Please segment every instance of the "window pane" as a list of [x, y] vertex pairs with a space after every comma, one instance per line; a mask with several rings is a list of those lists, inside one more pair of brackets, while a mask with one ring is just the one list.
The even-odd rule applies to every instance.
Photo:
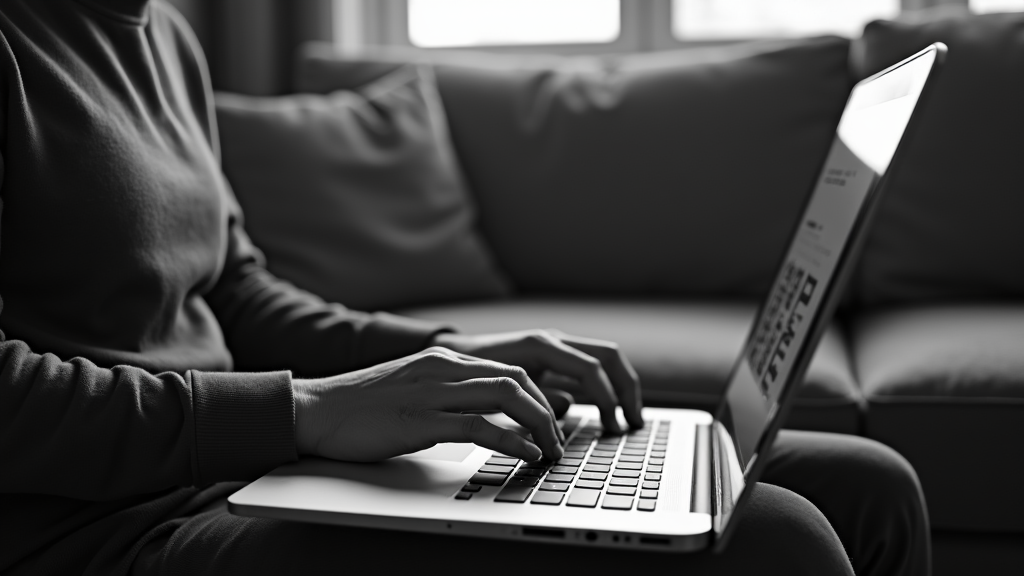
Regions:
[[900, 0], [673, 0], [673, 31], [678, 39], [732, 39], [762, 37], [782, 37], [823, 34], [859, 35], [865, 23], [878, 18], [890, 18], [899, 14]]
[[976, 13], [1007, 12], [1020, 11], [1024, 11], [1024, 0], [970, 0], [969, 5], [971, 10]]
[[451, 47], [503, 45], [589, 43], [607, 43], [617, 39], [620, 32], [620, 11], [619, 0], [408, 0], [408, 28], [410, 40], [414, 45], [424, 47]]

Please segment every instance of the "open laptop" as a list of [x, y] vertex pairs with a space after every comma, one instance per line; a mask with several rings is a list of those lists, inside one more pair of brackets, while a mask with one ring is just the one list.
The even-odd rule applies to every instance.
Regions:
[[[564, 458], [557, 462], [523, 462], [471, 444], [440, 444], [423, 451], [368, 465], [308, 458], [280, 467], [229, 497], [229, 509], [233, 514], [355, 526], [646, 550], [687, 551], [724, 548], [751, 491], [745, 488], [760, 477], [769, 451], [850, 274], [880, 198], [914, 131], [919, 109], [943, 61], [946, 47], [938, 43], [854, 86], [830, 150], [766, 298], [734, 368], [716, 415], [696, 410], [644, 408], [645, 428], [614, 437], [603, 433], [595, 406], [573, 405], [562, 422], [567, 436]], [[500, 414], [487, 417], [502, 426], [517, 429], [510, 419]]]

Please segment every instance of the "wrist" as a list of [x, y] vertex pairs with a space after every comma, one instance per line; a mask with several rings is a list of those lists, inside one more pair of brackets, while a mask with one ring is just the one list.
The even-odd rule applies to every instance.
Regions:
[[295, 438], [296, 450], [299, 455], [315, 454], [316, 446], [316, 435], [314, 431], [312, 412], [316, 399], [314, 380], [293, 379], [292, 387], [295, 410]]

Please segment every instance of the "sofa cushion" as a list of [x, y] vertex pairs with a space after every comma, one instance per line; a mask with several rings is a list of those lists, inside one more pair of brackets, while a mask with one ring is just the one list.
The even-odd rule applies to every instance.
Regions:
[[[641, 376], [644, 403], [659, 406], [688, 407], [714, 410], [755, 314], [755, 306], [744, 304], [686, 304], [675, 302], [578, 301], [538, 299], [411, 309], [402, 312], [417, 318], [445, 321], [468, 333], [482, 333], [543, 328], [554, 328], [569, 333], [617, 342]], [[845, 344], [838, 330], [831, 329], [814, 358], [794, 409], [787, 423], [788, 427], [855, 433], [859, 430], [861, 398], [853, 377]], [[548, 383], [566, 388], [582, 401], [589, 400], [580, 388], [560, 379], [549, 379]]]
[[892, 180], [864, 252], [856, 291], [867, 305], [1023, 297], [1024, 290], [1024, 226], [1020, 225], [1024, 208], [1024, 186], [1020, 171], [1024, 148], [1024, 13], [962, 16], [940, 14], [917, 22], [874, 22], [852, 48], [856, 72], [860, 77], [876, 72], [938, 40], [949, 45], [948, 60], [923, 111], [920, 126]]
[[[517, 63], [506, 57], [433, 57], [456, 148], [480, 207], [481, 229], [493, 247], [499, 262], [520, 289], [535, 293], [610, 294], [758, 298], [767, 290], [774, 268], [827, 151], [849, 89], [848, 41], [838, 38], [821, 38], [601, 59], [527, 59]], [[352, 62], [322, 51], [308, 53], [299, 68], [299, 88], [324, 92], [387, 69], [388, 56], [363, 56]]]
[[[894, 447], [910, 461], [919, 474], [926, 495], [933, 528], [956, 530], [1024, 531], [1024, 494], [1018, 488], [1024, 472], [1024, 306], [932, 307], [874, 313], [859, 319], [854, 325], [852, 345], [855, 366], [868, 406], [865, 423], [866, 434]], [[986, 499], [984, 494], [998, 494], [998, 499]]]
[[262, 98], [219, 94], [216, 103], [222, 140], [224, 168], [246, 216], [246, 229], [266, 255], [271, 272], [327, 299], [360, 309], [379, 309], [413, 304], [501, 296], [506, 287], [481, 239], [474, 230], [474, 210], [451, 147], [443, 112], [430, 71], [408, 66], [354, 92]]

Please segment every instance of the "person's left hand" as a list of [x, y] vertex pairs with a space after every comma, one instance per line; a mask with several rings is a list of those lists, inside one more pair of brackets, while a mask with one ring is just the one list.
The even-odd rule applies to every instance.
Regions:
[[434, 339], [433, 344], [468, 355], [518, 366], [529, 372], [549, 370], [577, 379], [592, 397], [600, 410], [605, 430], [615, 433], [621, 431], [615, 416], [617, 406], [621, 405], [626, 419], [631, 427], [640, 428], [644, 425], [641, 415], [642, 405], [638, 375], [615, 343], [611, 342], [567, 335], [556, 330], [531, 330], [527, 331], [482, 335], [472, 335], [453, 333], [440, 333]]

